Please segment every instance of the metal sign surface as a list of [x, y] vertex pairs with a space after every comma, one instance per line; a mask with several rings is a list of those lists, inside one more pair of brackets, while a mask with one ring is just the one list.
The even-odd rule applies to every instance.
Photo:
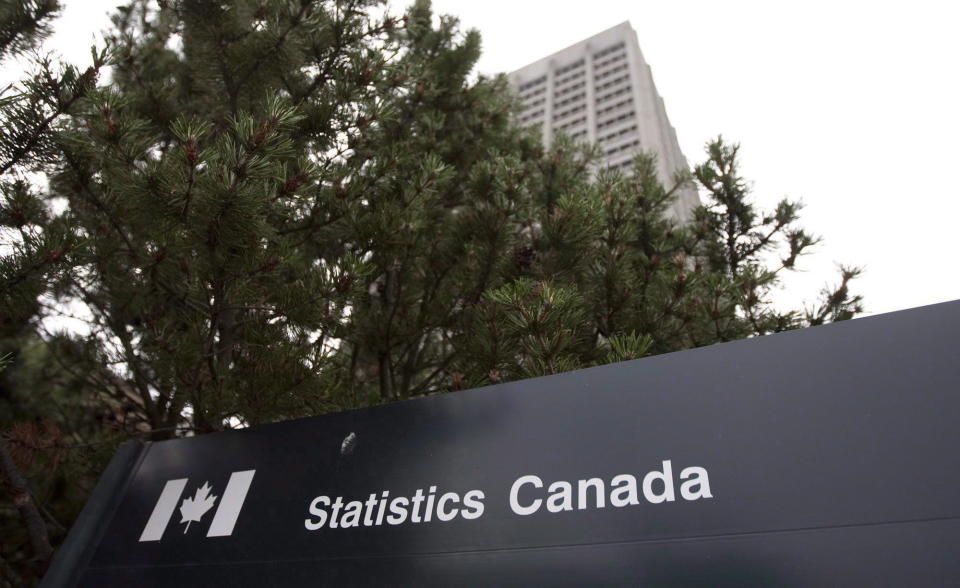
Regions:
[[237, 431], [145, 445], [139, 450], [107, 499], [99, 517], [73, 577], [82, 586], [337, 585], [943, 585], [960, 583], [960, 364], [956, 342], [960, 328], [960, 301], [475, 390]]

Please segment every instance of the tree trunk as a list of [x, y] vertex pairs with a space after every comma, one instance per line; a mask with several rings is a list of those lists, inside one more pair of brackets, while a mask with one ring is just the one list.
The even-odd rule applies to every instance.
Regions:
[[6, 440], [0, 437], [0, 471], [9, 483], [12, 490], [12, 498], [27, 528], [36, 559], [40, 561], [49, 561], [53, 553], [46, 524], [41, 515], [32, 495], [29, 490], [27, 480], [19, 471], [7, 446]]

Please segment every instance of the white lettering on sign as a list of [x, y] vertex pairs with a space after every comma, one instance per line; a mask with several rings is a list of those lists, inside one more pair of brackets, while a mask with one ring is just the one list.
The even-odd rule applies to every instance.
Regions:
[[[640, 477], [628, 473], [615, 475], [608, 481], [599, 477], [580, 479], [574, 482], [560, 480], [547, 483], [539, 476], [531, 474], [521, 476], [511, 485], [508, 498], [509, 507], [515, 515], [528, 516], [543, 510], [551, 513], [612, 507], [617, 508], [640, 505], [640, 496], [651, 505], [677, 501], [677, 477], [680, 481], [679, 494], [685, 502], [713, 497], [707, 470], [700, 466], [686, 467], [675, 477], [671, 460], [663, 460], [660, 467]], [[429, 523], [433, 521], [449, 522], [458, 518], [473, 520], [483, 516], [485, 495], [480, 489], [461, 493], [453, 491], [441, 492], [436, 485], [414, 490], [412, 494], [392, 496], [388, 490], [371, 494], [364, 500], [350, 500], [341, 496], [319, 495], [310, 502], [304, 528], [310, 531], [374, 526]]]
[[472, 489], [461, 496], [458, 492], [446, 492], [438, 495], [437, 486], [430, 486], [426, 493], [418, 488], [411, 497], [401, 496], [390, 497], [390, 491], [384, 491], [379, 495], [372, 492], [365, 501], [356, 500], [346, 501], [341, 495], [333, 499], [326, 495], [318, 496], [310, 503], [308, 510], [310, 516], [303, 522], [307, 530], [314, 531], [326, 527], [333, 529], [342, 528], [380, 526], [385, 523], [389, 525], [399, 525], [406, 522], [417, 523], [431, 522], [434, 518], [442, 522], [449, 522], [459, 517], [470, 520], [480, 517], [484, 510], [484, 492]]
[[[619, 474], [610, 480], [609, 489], [602, 478], [580, 479], [575, 485], [566, 481], [558, 481], [550, 483], [545, 493], [541, 490], [545, 485], [544, 481], [536, 475], [526, 475], [517, 479], [510, 488], [509, 501], [511, 510], [517, 515], [528, 516], [538, 512], [546, 500], [546, 511], [555, 513], [577, 509], [604, 508], [608, 505], [619, 508], [638, 504], [638, 478], [631, 474]], [[671, 460], [664, 460], [660, 469], [648, 472], [643, 478], [641, 485], [643, 497], [649, 503], [656, 504], [676, 501], [674, 475]], [[680, 494], [683, 499], [689, 501], [712, 497], [707, 470], [701, 467], [687, 467], [680, 472]]]

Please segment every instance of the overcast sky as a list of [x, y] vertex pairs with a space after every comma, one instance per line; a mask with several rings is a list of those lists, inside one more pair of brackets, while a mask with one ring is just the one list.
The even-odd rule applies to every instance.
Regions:
[[[937, 0], [902, 2], [805, 1], [801, 2], [682, 0], [591, 0], [587, 2], [528, 0], [434, 0], [435, 11], [459, 16], [463, 25], [481, 31], [485, 50], [477, 69], [482, 73], [509, 72], [626, 20], [632, 23], [686, 157], [692, 163], [702, 160], [703, 143], [719, 134], [742, 144], [742, 171], [753, 183], [756, 200], [768, 208], [785, 195], [804, 202], [803, 225], [824, 238], [816, 252], [800, 261], [803, 273], [788, 280], [780, 300], [794, 306], [813, 299], [822, 286], [835, 279], [834, 262], [865, 266], [865, 273], [854, 288], [865, 295], [868, 313], [886, 312], [960, 298], [960, 275], [956, 273], [957, 226], [960, 221], [960, 183], [953, 177], [960, 166], [960, 40], [960, 3]], [[109, 24], [105, 14], [117, 0], [64, 0], [66, 8], [51, 46], [82, 63], [94, 34]]]

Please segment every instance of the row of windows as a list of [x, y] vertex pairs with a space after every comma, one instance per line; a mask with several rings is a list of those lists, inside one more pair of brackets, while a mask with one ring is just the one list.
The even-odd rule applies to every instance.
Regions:
[[[598, 143], [603, 143], [611, 141], [637, 131], [637, 125], [631, 125], [631, 126], [609, 133], [598, 138]], [[561, 132], [586, 122], [587, 118], [585, 115], [568, 121], [553, 128], [553, 132]], [[612, 125], [632, 115], [632, 111], [629, 115], [608, 121], [597, 125], [598, 130]], [[542, 114], [542, 111], [527, 117], [521, 118], [519, 122], [524, 123], [537, 117]], [[535, 123], [540, 121], [533, 121]]]
[[[554, 127], [553, 132], [560, 132], [565, 131], [570, 128], [574, 127], [585, 122], [587, 118], [586, 116], [581, 116], [566, 123], [560, 126]], [[584, 129], [583, 133], [587, 132]]]
[[597, 123], [597, 127], [598, 131], [601, 129], [605, 128], [622, 121], [634, 116], [635, 112], [633, 109], [628, 112], [626, 112], [618, 116], [613, 117]]
[[595, 72], [609, 65], [613, 64], [622, 60], [626, 58], [626, 53], [622, 53], [594, 64]]
[[[543, 94], [547, 88], [541, 87], [536, 90], [520, 95], [521, 100], [527, 104], [527, 109], [532, 105], [541, 104], [544, 99], [534, 100], [531, 99]], [[599, 95], [596, 99], [596, 103], [599, 104], [627, 93], [631, 90], [628, 86], [606, 94]], [[561, 89], [554, 94], [554, 99], [559, 98], [569, 93], [579, 90], [585, 86], [586, 82], [582, 81]], [[617, 78], [596, 88], [597, 93], [615, 85], [627, 79], [629, 75]]]
[[542, 94], [546, 91], [546, 86], [542, 86], [527, 93], [521, 93], [520, 96], [521, 99], [526, 100], [532, 97]]
[[561, 108], [567, 105], [584, 99], [586, 95], [584, 91], [580, 93], [572, 96], [554, 104], [554, 108]]
[[595, 81], [599, 81], [606, 78], [610, 76], [618, 73], [627, 69], [628, 64], [624, 63], [620, 65], [595, 76]]
[[524, 116], [520, 118], [520, 123], [525, 123], [543, 115], [544, 113], [544, 108]]
[[607, 156], [611, 155], [628, 150], [635, 147], [639, 147], [640, 142], [638, 139], [631, 142], [626, 143], [607, 149], [605, 153]]
[[555, 75], [559, 76], [578, 67], [584, 65], [584, 61], [581, 57], [581, 59], [566, 66], [560, 68], [555, 71]]
[[[582, 81], [567, 87], [561, 87], [585, 76], [587, 70], [581, 69], [564, 77], [558, 77], [572, 68], [584, 64], [582, 59], [574, 64], [560, 69], [555, 72], [557, 77], [554, 84], [556, 98], [585, 86], [586, 81]], [[520, 85], [518, 91], [520, 98], [525, 101], [544, 93], [546, 89], [546, 75]], [[609, 70], [597, 73], [594, 80], [599, 81], [627, 69], [629, 65], [624, 63]], [[626, 76], [622, 76], [596, 88], [598, 91], [603, 90], [624, 80]], [[603, 63], [606, 64], [621, 60], [626, 55], [620, 55]]]
[[553, 120], [556, 121], [566, 117], [570, 115], [578, 113], [583, 111], [587, 108], [585, 104], [581, 104], [581, 105], [570, 108], [557, 114], [553, 116]]
[[518, 87], [518, 91], [523, 92], [527, 90], [545, 82], [547, 77], [545, 75], [536, 79], [522, 84]]
[[546, 98], [543, 97], [524, 105], [524, 111], [528, 111], [545, 103]]
[[[542, 97], [528, 103], [523, 106], [523, 111], [528, 114], [523, 120], [528, 119], [543, 113], [543, 107], [537, 112], [528, 112], [541, 106], [546, 102], [546, 98]], [[598, 117], [615, 111], [631, 104], [633, 100], [632, 96], [624, 100], [621, 100], [614, 104], [606, 107], [597, 112]], [[581, 92], [553, 104], [553, 108], [559, 109], [571, 104], [582, 101], [586, 96], [586, 92]], [[625, 94], [630, 89], [628, 88], [616, 94]], [[567, 112], [561, 112], [556, 117], [563, 117]], [[606, 99], [597, 99], [598, 104]]]
[[632, 87], [628, 85], [623, 87], [609, 93], [597, 97], [596, 102], [598, 105], [607, 101], [623, 95], [627, 94], [631, 91]]
[[625, 99], [619, 101], [612, 105], [608, 106], [597, 112], [598, 118], [605, 115], [624, 107], [632, 104], [633, 100], [632, 96], [629, 96]]
[[557, 88], [569, 82], [571, 82], [581, 77], [585, 76], [585, 70], [580, 70], [569, 75], [556, 80], [555, 85]]
[[618, 77], [597, 87], [596, 89], [598, 92], [617, 85], [626, 81], [629, 80], [629, 73]]
[[618, 131], [613, 132], [603, 136], [598, 139], [598, 143], [603, 143], [623, 136], [637, 130], [637, 125], [632, 125], [632, 126], [623, 128]]
[[602, 50], [598, 52], [593, 55], [593, 59], [597, 60], [618, 50], [624, 47], [624, 43], [622, 41], [618, 43]]
[[569, 93], [577, 90], [584, 87], [586, 83], [584, 80], [580, 82], [567, 87], [562, 90], [555, 93], [554, 95], [555, 99], [563, 96]]

